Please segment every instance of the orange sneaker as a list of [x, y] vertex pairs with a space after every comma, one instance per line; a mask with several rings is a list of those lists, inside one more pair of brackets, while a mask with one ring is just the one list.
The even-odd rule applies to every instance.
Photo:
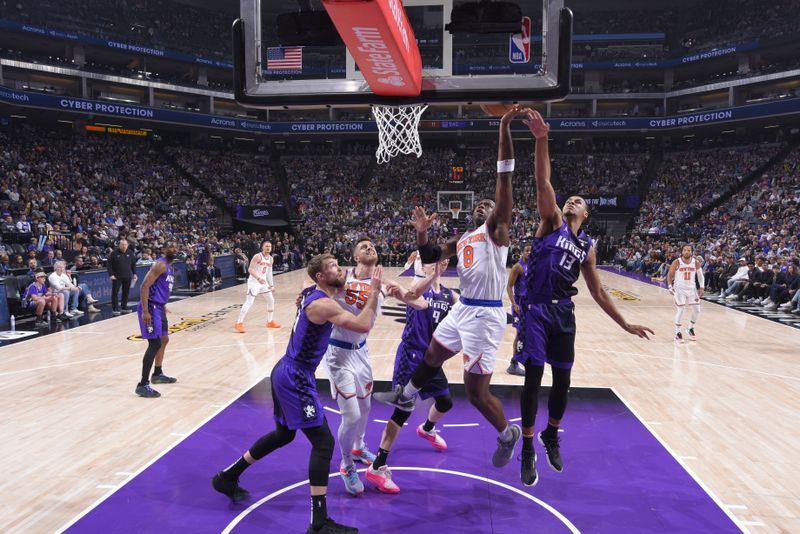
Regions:
[[234, 327], [236, 331], [237, 331], [240, 333], [245, 333], [245, 329], [243, 323], [235, 323]]
[[268, 328], [281, 328], [281, 325], [273, 320], [274, 321], [271, 321], [267, 322], [265, 326]]

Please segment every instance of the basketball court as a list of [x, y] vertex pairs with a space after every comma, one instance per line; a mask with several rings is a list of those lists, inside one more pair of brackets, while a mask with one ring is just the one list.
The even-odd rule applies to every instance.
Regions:
[[[540, 450], [538, 486], [526, 488], [519, 481], [518, 460], [499, 470], [490, 466], [496, 433], [456, 390], [455, 409], [442, 420], [449, 450], [438, 454], [412, 432], [425, 412], [417, 410], [395, 446], [390, 463], [402, 493], [388, 496], [370, 488], [357, 500], [347, 494], [335, 471], [328, 494], [331, 513], [371, 532], [395, 532], [412, 526], [415, 515], [444, 532], [509, 532], [529, 523], [541, 531], [726, 531], [794, 531], [798, 528], [795, 444], [799, 437], [796, 412], [774, 398], [797, 398], [800, 381], [790, 357], [799, 342], [796, 329], [717, 305], [704, 303], [696, 341], [676, 346], [671, 337], [673, 304], [667, 291], [614, 273], [600, 272], [603, 281], [628, 319], [652, 326], [658, 335], [649, 342], [625, 334], [593, 303], [581, 281], [577, 298], [577, 352], [570, 402], [562, 436], [566, 469], [560, 476], [549, 469]], [[307, 522], [307, 443], [301, 439], [249, 470], [241, 481], [254, 498], [235, 506], [211, 488], [210, 477], [273, 425], [267, 374], [286, 348], [290, 327], [270, 331], [259, 326], [264, 304], [255, 303], [244, 336], [231, 329], [245, 292], [242, 285], [169, 304], [171, 325], [181, 325], [172, 335], [164, 368], [180, 382], [159, 387], [161, 399], [142, 399], [133, 394], [145, 344], [128, 338], [139, 333], [135, 315], [123, 316], [1, 348], [0, 361], [3, 436], [2, 467], [14, 484], [3, 488], [3, 531], [141, 531], [150, 528], [177, 532], [288, 531]], [[368, 340], [376, 381], [390, 380], [395, 351], [403, 326], [398, 303], [390, 298]], [[517, 400], [523, 379], [503, 373], [510, 357], [513, 329], [508, 326], [494, 383], [510, 417], [519, 417]], [[276, 277], [276, 321], [292, 325], [295, 298], [306, 274], [297, 271]], [[376, 402], [367, 429], [367, 442], [375, 447], [389, 410]], [[321, 387], [330, 425], [337, 425], [335, 404]], [[444, 367], [452, 383], [462, 382], [456, 358]], [[458, 279], [447, 277], [444, 285], [455, 285]]]

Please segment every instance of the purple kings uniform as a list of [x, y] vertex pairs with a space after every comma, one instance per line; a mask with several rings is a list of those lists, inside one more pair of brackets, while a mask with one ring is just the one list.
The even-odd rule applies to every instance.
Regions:
[[[416, 310], [408, 305], [406, 312], [406, 323], [396, 355], [393, 376], [392, 388], [399, 384], [405, 386], [409, 381], [411, 376], [422, 360], [438, 324], [447, 316], [454, 301], [452, 291], [444, 286], [440, 286], [441, 291], [437, 293], [430, 287], [422, 296], [428, 301], [428, 308], [424, 310]], [[440, 367], [437, 372], [431, 380], [427, 382], [420, 392], [420, 397], [424, 399], [449, 394], [449, 384], [443, 371]]]
[[567, 369], [571, 368], [574, 362], [575, 321], [572, 297], [578, 292], [574, 285], [580, 274], [580, 267], [586, 260], [593, 241], [582, 229], [576, 237], [564, 221], [561, 226], [549, 235], [534, 239], [525, 277], [526, 292], [522, 307], [522, 349], [518, 358], [521, 363], [531, 359], [534, 364], [543, 365], [546, 361], [555, 367]]
[[[518, 262], [522, 269], [522, 274], [517, 279], [513, 287], [514, 303], [522, 307], [524, 298], [526, 291], [527, 276], [529, 269], [528, 263], [525, 262], [520, 259]], [[512, 305], [512, 326], [517, 329], [519, 329], [521, 318]]]
[[166, 272], [159, 276], [149, 289], [148, 309], [152, 319], [152, 325], [149, 329], [145, 324], [142, 317], [142, 305], [140, 301], [138, 305], [137, 310], [142, 339], [157, 339], [169, 335], [168, 324], [164, 307], [169, 300], [174, 281], [172, 265], [163, 257], [159, 257], [157, 262], [162, 262], [166, 264]]
[[310, 321], [305, 312], [308, 305], [321, 298], [329, 298], [324, 292], [313, 286], [304, 290], [302, 299], [292, 331], [286, 353], [277, 363], [273, 369], [270, 376], [275, 418], [276, 422], [293, 430], [321, 426], [324, 416], [316, 387], [315, 372], [326, 352], [333, 327], [333, 323], [327, 322], [319, 326]]

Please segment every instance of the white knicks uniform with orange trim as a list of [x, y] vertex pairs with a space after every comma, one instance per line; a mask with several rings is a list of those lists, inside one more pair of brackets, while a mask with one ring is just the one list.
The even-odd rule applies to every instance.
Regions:
[[432, 335], [439, 343], [453, 352], [463, 351], [464, 371], [477, 374], [493, 374], [497, 351], [507, 326], [507, 315], [502, 303], [508, 276], [506, 266], [508, 247], [493, 243], [485, 223], [479, 227], [462, 235], [457, 245], [458, 269], [461, 297]]
[[259, 252], [253, 258], [252, 263], [256, 266], [255, 268], [259, 278], [266, 280], [266, 284], [262, 284], [250, 273], [247, 282], [247, 292], [251, 295], [256, 296], [262, 293], [267, 293], [274, 290], [273, 273], [273, 256], [265, 256]]
[[679, 263], [673, 281], [674, 299], [677, 306], [692, 305], [700, 305], [700, 298], [697, 289], [696, 281], [697, 269], [697, 260], [693, 257], [688, 264], [684, 262], [681, 256], [677, 259]]
[[[341, 395], [345, 398], [356, 396], [364, 399], [372, 393], [373, 378], [366, 341], [368, 333], [360, 333], [334, 325], [323, 362], [328, 374], [331, 386], [331, 393], [334, 399]], [[354, 269], [347, 269], [345, 287], [333, 299], [344, 309], [356, 315], [365, 307], [371, 293], [370, 278], [357, 279]], [[378, 301], [379, 314], [385, 297], [381, 294]]]

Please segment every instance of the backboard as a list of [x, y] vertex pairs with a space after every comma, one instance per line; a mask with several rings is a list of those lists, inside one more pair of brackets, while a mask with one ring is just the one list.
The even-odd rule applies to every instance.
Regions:
[[486, 102], [540, 102], [561, 100], [569, 93], [571, 59], [572, 13], [564, 5], [564, 0], [517, 0], [524, 16], [533, 20], [528, 55], [524, 61], [511, 61], [511, 34], [450, 33], [443, 28], [450, 21], [454, 0], [403, 0], [402, 5], [411, 27], [422, 58], [422, 88], [419, 95], [398, 97], [373, 94], [343, 43], [325, 46], [304, 46], [296, 42], [289, 46], [279, 38], [277, 24], [279, 17], [298, 10], [289, 2], [263, 2], [259, 0], [240, 0], [240, 18], [233, 24], [234, 82], [236, 99], [242, 106], [284, 110], [293, 107], [341, 107], [371, 105], [400, 105], [437, 103], [468, 104]]

